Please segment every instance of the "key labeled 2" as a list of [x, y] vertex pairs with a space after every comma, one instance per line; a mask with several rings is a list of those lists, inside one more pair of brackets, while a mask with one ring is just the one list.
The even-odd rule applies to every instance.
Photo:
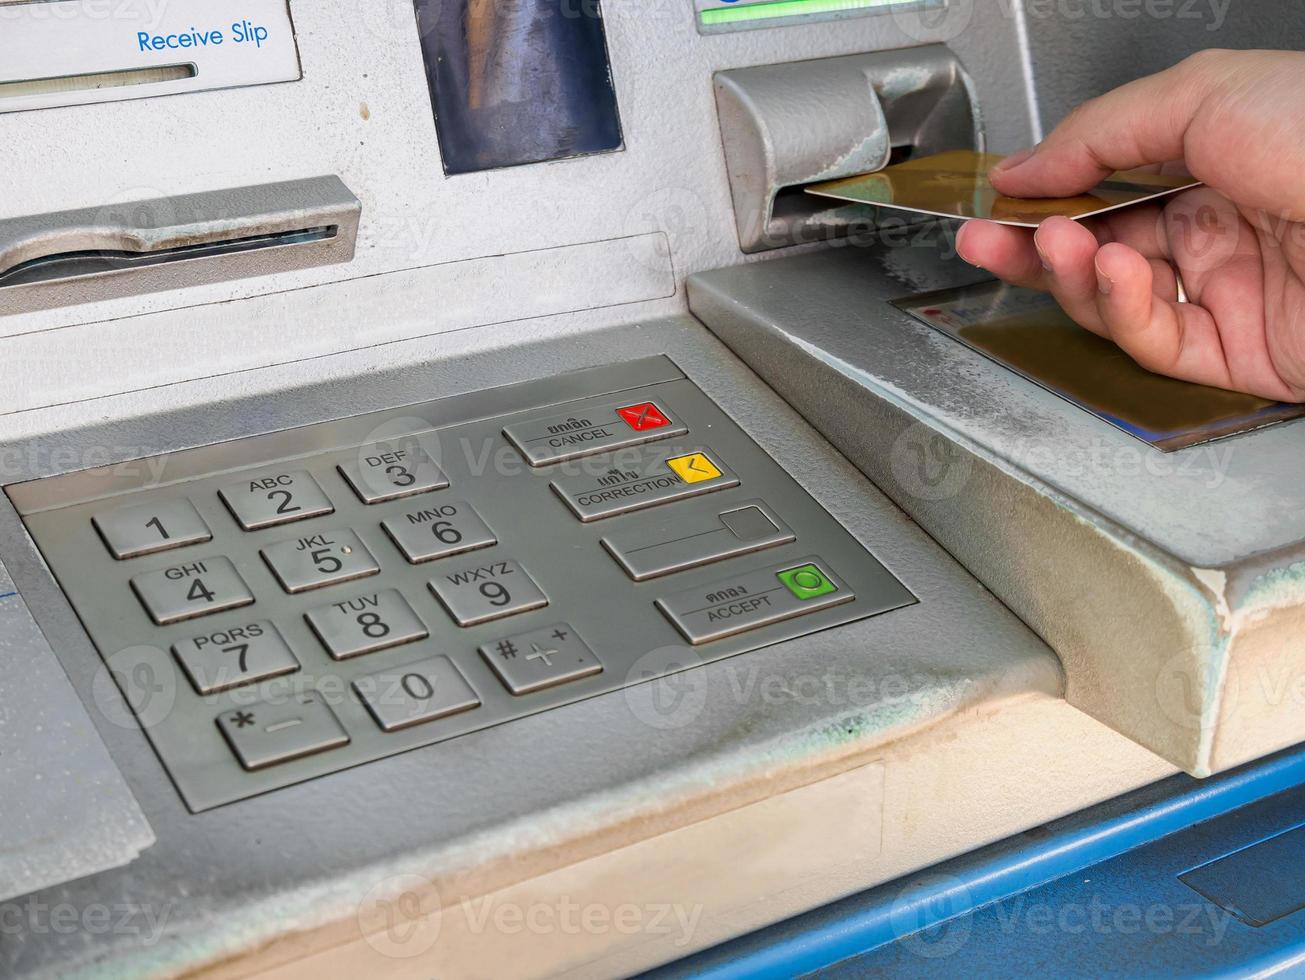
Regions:
[[430, 589], [460, 627], [468, 627], [547, 606], [548, 599], [535, 581], [518, 562], [510, 559], [465, 564], [436, 576], [428, 582]]

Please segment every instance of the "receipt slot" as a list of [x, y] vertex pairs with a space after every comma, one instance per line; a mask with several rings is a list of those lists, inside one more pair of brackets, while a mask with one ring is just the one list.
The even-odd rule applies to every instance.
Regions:
[[172, 0], [162, 4], [148, 0], [116, 0], [108, 17], [105, 5], [94, 0], [54, 0], [0, 5], [0, 113], [124, 100], [299, 80], [302, 75], [293, 25], [286, 0]]

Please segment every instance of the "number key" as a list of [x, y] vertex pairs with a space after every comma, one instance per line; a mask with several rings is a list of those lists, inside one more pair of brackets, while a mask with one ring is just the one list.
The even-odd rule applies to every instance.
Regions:
[[277, 628], [270, 621], [258, 621], [221, 629], [174, 644], [173, 653], [199, 694], [207, 695], [299, 670], [299, 665]]
[[420, 640], [428, 636], [428, 631], [400, 593], [392, 589], [358, 596], [314, 609], [305, 614], [305, 619], [334, 659], [344, 659]]
[[441, 489], [449, 486], [449, 479], [414, 438], [386, 443], [374, 443], [360, 447], [355, 458], [339, 465], [338, 469], [364, 503], [373, 504]]
[[211, 531], [192, 503], [188, 499], [182, 498], [162, 502], [125, 507], [93, 516], [92, 523], [115, 558], [122, 560], [213, 540]]
[[137, 575], [130, 580], [130, 585], [155, 623], [165, 625], [252, 604], [254, 597], [230, 560], [225, 557], [212, 557]]
[[334, 507], [311, 474], [306, 471], [257, 474], [221, 488], [218, 494], [244, 530], [249, 531], [333, 513]]
[[546, 606], [548, 599], [525, 569], [516, 562], [508, 560], [488, 561], [464, 566], [438, 575], [429, 582], [429, 587], [459, 626], [467, 627]]
[[390, 669], [354, 680], [353, 688], [383, 730], [389, 732], [446, 717], [479, 707], [480, 699], [450, 659], [445, 656], [438, 656], [418, 663]]
[[358, 536], [352, 530], [335, 530], [307, 536], [263, 548], [260, 553], [287, 593], [294, 594], [380, 573], [379, 565]]
[[492, 546], [498, 542], [496, 536], [470, 504], [463, 501], [450, 501], [412, 509], [384, 521], [382, 527], [411, 564], [416, 564]]

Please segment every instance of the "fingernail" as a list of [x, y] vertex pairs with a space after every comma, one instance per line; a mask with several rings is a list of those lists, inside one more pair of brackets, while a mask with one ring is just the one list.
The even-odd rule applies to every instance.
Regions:
[[1095, 267], [1097, 275], [1099, 289], [1102, 294], [1107, 295], [1111, 293], [1114, 286], [1114, 281], [1102, 271], [1098, 263]]
[[1034, 240], [1035, 249], [1041, 261], [1043, 267], [1045, 271], [1050, 272], [1054, 271], [1051, 263], [1036, 234], [1035, 233]]
[[956, 253], [959, 258], [965, 262], [977, 268], [983, 268], [981, 264], [968, 256], [962, 248], [958, 237], [956, 244]]
[[1017, 167], [1026, 162], [1034, 156], [1038, 150], [1040, 146], [1034, 146], [1011, 155], [996, 164], [993, 168], [996, 171], [1005, 171]]

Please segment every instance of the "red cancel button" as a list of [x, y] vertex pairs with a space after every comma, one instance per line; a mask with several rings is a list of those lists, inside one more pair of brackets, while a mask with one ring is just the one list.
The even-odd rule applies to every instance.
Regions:
[[654, 403], [643, 403], [616, 409], [617, 413], [636, 433], [660, 428], [670, 425], [670, 421]]

